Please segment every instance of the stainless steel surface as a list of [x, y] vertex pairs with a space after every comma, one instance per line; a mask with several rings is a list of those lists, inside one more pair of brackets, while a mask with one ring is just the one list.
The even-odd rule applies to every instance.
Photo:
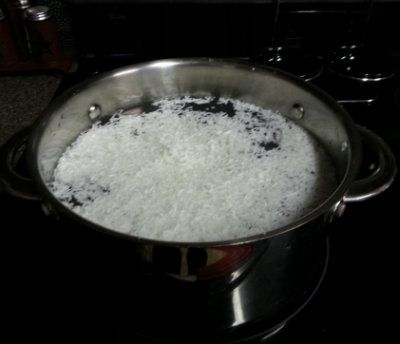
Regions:
[[27, 9], [26, 8], [25, 14], [27, 19], [31, 21], [43, 21], [48, 19], [52, 16], [51, 15], [49, 8], [46, 6], [34, 6]]
[[[247, 276], [230, 291], [214, 296], [215, 300], [210, 301], [221, 304], [227, 303], [222, 309], [229, 310], [224, 318], [227, 323], [225, 327], [235, 327], [250, 321], [255, 318], [269, 317], [278, 312], [281, 306], [294, 295], [300, 295], [306, 289], [313, 271], [318, 271], [319, 277], [325, 273], [326, 265], [323, 272], [315, 268], [328, 259], [328, 251], [325, 234], [321, 232], [320, 227], [316, 225], [304, 232], [301, 240], [295, 233], [291, 232], [281, 235], [271, 242], [259, 261], [253, 266]], [[302, 269], [296, 269], [301, 266], [314, 267], [304, 275]], [[286, 255], [290, 255], [292, 259], [287, 259]], [[289, 287], [282, 290], [284, 285]], [[215, 314], [216, 321], [219, 314]], [[316, 236], [320, 240], [315, 240]]]
[[366, 200], [380, 194], [388, 188], [393, 183], [397, 170], [395, 158], [390, 149], [382, 139], [367, 129], [359, 126], [358, 129], [366, 143], [379, 155], [379, 164], [370, 176], [359, 180], [354, 181], [354, 182], [344, 197], [344, 201], [348, 203]]
[[[217, 296], [218, 291], [228, 288], [235, 290], [226, 302], [231, 309], [230, 316], [215, 321], [217, 326], [238, 327], [257, 314], [267, 316], [284, 309], [288, 302], [302, 291], [307, 281], [311, 278], [320, 259], [325, 236], [324, 227], [330, 218], [338, 215], [345, 209], [341, 202], [349, 191], [358, 188], [359, 182], [355, 182], [361, 160], [359, 132], [350, 118], [334, 100], [318, 89], [298, 78], [274, 69], [222, 60], [206, 59], [177, 59], [155, 61], [123, 68], [99, 75], [72, 88], [52, 103], [42, 115], [32, 132], [28, 146], [29, 166], [40, 195], [45, 203], [85, 230], [94, 229], [101, 233], [110, 235], [127, 248], [126, 259], [121, 260], [129, 274], [138, 279], [137, 271], [129, 272], [130, 260], [141, 260], [146, 271], [164, 276], [162, 281], [172, 281], [184, 288], [204, 288]], [[72, 212], [54, 197], [48, 186], [52, 179], [53, 171], [60, 156], [68, 145], [84, 130], [92, 125], [91, 114], [105, 120], [112, 114], [122, 109], [134, 109], [140, 111], [148, 103], [167, 97], [178, 97], [186, 95], [197, 97], [207, 96], [232, 98], [277, 111], [302, 126], [319, 140], [331, 157], [336, 171], [338, 185], [330, 197], [310, 213], [287, 226], [255, 236], [216, 242], [170, 242], [144, 239], [115, 232], [87, 220]], [[245, 291], [241, 289], [258, 264], [262, 264], [266, 272], [259, 276], [259, 283], [251, 284]], [[252, 297], [260, 293], [260, 285], [264, 295], [262, 299]], [[208, 313], [211, 317], [215, 313], [211, 308]], [[381, 164], [382, 171], [388, 167]], [[369, 178], [367, 185], [374, 180]]]
[[[208, 289], [189, 284], [168, 283], [159, 275], [152, 275], [147, 279], [141, 279], [134, 276], [115, 281], [121, 286], [121, 296], [116, 301], [116, 314], [120, 314], [125, 322], [138, 329], [141, 334], [154, 333], [154, 329], [160, 326], [167, 333], [182, 333], [182, 327], [189, 332], [199, 326], [209, 333], [227, 332], [232, 339], [243, 339], [243, 333], [257, 334], [260, 338], [272, 333], [290, 320], [307, 305], [319, 288], [327, 270], [330, 255], [329, 243], [324, 234], [316, 226], [301, 237], [302, 245], [295, 245], [296, 238], [291, 231], [283, 235], [271, 245], [243, 279], [231, 285], [225, 285], [223, 289]], [[305, 275], [301, 266], [313, 267]], [[132, 290], [136, 291], [130, 300], [123, 296], [129, 294]], [[283, 258], [287, 254], [291, 255], [291, 259]], [[315, 241], [314, 235], [318, 236], [320, 241]], [[232, 341], [219, 341], [215, 339], [216, 343]], [[135, 309], [134, 315], [131, 309]], [[170, 313], [174, 308], [174, 314]]]
[[[356, 179], [361, 158], [358, 131], [348, 116], [335, 101], [318, 89], [295, 77], [271, 68], [259, 68], [252, 64], [240, 64], [229, 61], [209, 59], [183, 59], [179, 60], [162, 60], [126, 67], [97, 76], [71, 89], [53, 103], [45, 112], [32, 133], [29, 147], [30, 166], [41, 193], [55, 208], [84, 225], [105, 233], [137, 243], [139, 256], [150, 267], [156, 268], [181, 281], [207, 281], [211, 284], [225, 285], [238, 280], [254, 265], [262, 252], [289, 231], [296, 239], [277, 264], [285, 265], [290, 252], [300, 245], [300, 236], [313, 228], [316, 222], [321, 228], [323, 223], [337, 214], [337, 207]], [[167, 97], [176, 97], [185, 95], [233, 98], [277, 111], [302, 126], [318, 139], [330, 155], [335, 167], [338, 183], [337, 188], [328, 199], [310, 213], [287, 226], [258, 235], [231, 240], [214, 242], [169, 242], [145, 239], [115, 232], [83, 218], [72, 212], [54, 197], [48, 186], [52, 179], [53, 170], [60, 156], [68, 145], [84, 130], [92, 125], [91, 113], [103, 119], [122, 109], [134, 109], [139, 112], [148, 103]], [[171, 256], [179, 256], [179, 266], [167, 259]], [[309, 247], [321, 241], [314, 233], [314, 244], [310, 239]], [[308, 267], [302, 266], [304, 277], [309, 274]]]
[[342, 216], [344, 212], [346, 207], [346, 203], [342, 199], [336, 203], [326, 214], [325, 216], [325, 220], [326, 224], [330, 224], [331, 223], [337, 218]]
[[[210, 59], [186, 59], [182, 60], [162, 60], [124, 68], [101, 75], [79, 85], [54, 102], [44, 113], [41, 121], [33, 132], [29, 154], [32, 158], [33, 172], [43, 192], [62, 209], [70, 213], [64, 206], [53, 197], [47, 185], [51, 180], [54, 167], [59, 157], [65, 149], [81, 132], [93, 123], [87, 115], [87, 110], [95, 103], [103, 109], [100, 118], [104, 118], [121, 109], [132, 108], [140, 108], [144, 103], [166, 97], [173, 97], [185, 95], [200, 96], [216, 96], [231, 97], [266, 108], [278, 111], [284, 115], [289, 117], [294, 105], [300, 103], [306, 115], [298, 123], [312, 133], [324, 146], [332, 158], [335, 165], [338, 179], [338, 187], [327, 201], [308, 215], [288, 226], [274, 230], [265, 234], [239, 240], [209, 243], [203, 245], [226, 245], [250, 242], [275, 236], [300, 226], [325, 213], [342, 198], [355, 178], [361, 158], [357, 131], [349, 117], [335, 101], [314, 87], [297, 78], [273, 69]], [[344, 141], [348, 142], [350, 148], [345, 152], [341, 152], [341, 146]], [[100, 227], [83, 219], [87, 225]], [[122, 236], [132, 240], [136, 239], [130, 236]], [[142, 242], [155, 243], [152, 241], [140, 240]], [[188, 247], [194, 243], [187, 243]]]
[[[243, 254], [241, 261], [233, 263], [230, 267], [231, 274], [225, 273], [224, 279], [231, 282], [242, 274], [244, 266], [250, 267], [265, 244], [266, 239], [271, 239], [325, 217], [330, 211], [334, 210], [353, 184], [356, 178], [361, 159], [358, 131], [349, 117], [335, 101], [318, 89], [298, 78], [271, 68], [259, 68], [252, 64], [240, 64], [229, 61], [209, 59], [177, 59], [175, 60], [162, 60], [126, 67], [97, 76], [71, 89], [53, 103], [45, 112], [31, 135], [29, 150], [30, 163], [33, 175], [41, 192], [55, 207], [74, 219], [97, 230], [139, 243], [142, 255], [147, 262], [154, 266], [154, 250], [159, 254], [157, 247], [179, 247], [183, 265], [188, 259], [181, 249], [185, 247], [205, 248], [208, 261], [212, 261], [211, 257], [233, 254], [227, 247], [232, 245]], [[218, 96], [237, 99], [277, 111], [289, 118], [293, 117], [293, 108], [300, 119], [292, 119], [315, 136], [330, 154], [336, 170], [338, 187], [324, 203], [302, 218], [287, 226], [270, 231], [264, 234], [227, 241], [198, 243], [178, 243], [143, 239], [111, 231], [87, 220], [70, 211], [53, 196], [48, 186], [51, 181], [55, 164], [68, 145], [84, 130], [93, 124], [89, 115], [92, 111], [97, 115], [101, 108], [100, 120], [122, 109], [133, 109], [140, 110], [144, 104], [166, 97], [175, 97], [184, 95], [201, 96]], [[199, 272], [182, 276], [171, 271], [168, 273], [185, 280], [195, 280], [201, 277]], [[177, 271], [189, 271], [181, 266]]]

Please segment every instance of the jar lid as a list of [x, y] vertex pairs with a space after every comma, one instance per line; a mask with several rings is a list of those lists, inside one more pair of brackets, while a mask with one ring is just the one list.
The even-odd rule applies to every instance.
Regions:
[[51, 14], [48, 6], [33, 6], [24, 11], [27, 19], [33, 21], [41, 21], [49, 19], [51, 16]]

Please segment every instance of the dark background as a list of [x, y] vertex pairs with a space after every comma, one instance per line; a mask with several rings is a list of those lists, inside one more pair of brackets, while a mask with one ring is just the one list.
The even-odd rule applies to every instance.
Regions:
[[[90, 1], [68, 0], [66, 8], [72, 22], [73, 35], [76, 39], [76, 48], [80, 56], [106, 55], [105, 56], [124, 54], [164, 57], [195, 56], [246, 57], [256, 55], [260, 49], [271, 43], [274, 6], [271, 1]], [[367, 28], [366, 23], [368, 6], [366, 1], [282, 1], [276, 40], [283, 45], [306, 48], [318, 54], [323, 54], [327, 49], [331, 49], [344, 42], [362, 40], [366, 34], [366, 41], [379, 49], [383, 47], [389, 53], [397, 56], [400, 46], [400, 40], [396, 39], [400, 9], [400, 1], [379, 1], [375, 3]]]
[[[128, 63], [149, 58], [192, 56], [208, 56], [253, 58], [264, 47], [270, 45], [274, 11], [271, 1], [128, 1], [66, 1], [42, 0], [34, 3], [50, 5], [65, 44], [81, 65], [89, 65], [91, 61], [118, 60]], [[11, 198], [1, 197], [0, 202], [1, 251], [7, 263], [1, 274], [5, 287], [0, 307], [6, 304], [3, 321], [8, 344], [32, 341], [54, 343], [84, 341], [89, 343], [116, 342], [115, 335], [107, 319], [101, 317], [108, 294], [96, 282], [103, 283], [102, 273], [104, 266], [99, 266], [95, 258], [82, 263], [78, 258], [79, 250], [85, 251], [87, 242], [76, 243], [73, 236], [65, 236], [59, 226], [43, 215], [40, 204], [33, 205]], [[398, 181], [397, 187], [371, 201], [349, 206], [343, 218], [330, 228], [333, 256], [326, 282], [321, 291], [323, 298], [317, 298], [304, 314], [304, 321], [300, 322], [306, 342], [333, 343], [349, 340], [387, 342], [396, 335], [397, 318], [398, 288], [395, 278], [398, 274], [398, 246], [396, 236], [398, 228]], [[278, 44], [307, 50], [324, 59], [341, 44], [361, 41], [373, 50], [390, 56], [394, 63], [400, 59], [399, 25], [400, 21], [400, 1], [376, 1], [366, 30], [367, 1], [283, 1], [276, 39]], [[399, 83], [397, 78], [389, 85], [374, 85], [371, 89], [381, 88], [378, 101], [371, 105], [347, 109], [357, 123], [368, 126], [383, 137], [399, 153], [399, 106], [394, 104], [394, 95]], [[359, 91], [355, 84], [336, 82], [337, 88]], [[369, 93], [363, 87], [359, 94]], [[356, 218], [356, 224], [349, 225]], [[93, 276], [101, 276], [97, 281]]]

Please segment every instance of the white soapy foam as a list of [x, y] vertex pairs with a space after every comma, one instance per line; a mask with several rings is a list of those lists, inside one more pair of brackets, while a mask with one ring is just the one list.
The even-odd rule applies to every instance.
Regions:
[[195, 98], [185, 97], [174, 99], [164, 99], [152, 104], [149, 111], [137, 115], [137, 109], [114, 115], [105, 125], [98, 122], [76, 139], [66, 150], [58, 161], [51, 188], [55, 196], [76, 213], [98, 224], [116, 231], [140, 237], [174, 241], [210, 241], [240, 238], [266, 232], [291, 223], [310, 211], [330, 194], [335, 183], [335, 179], [330, 160], [314, 138], [303, 129], [279, 114], [253, 105], [230, 99]]

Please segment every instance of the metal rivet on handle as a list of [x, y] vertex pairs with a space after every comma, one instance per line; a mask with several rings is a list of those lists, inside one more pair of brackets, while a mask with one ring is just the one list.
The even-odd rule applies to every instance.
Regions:
[[339, 200], [325, 215], [325, 222], [329, 224], [333, 222], [335, 218], [338, 218], [342, 216], [343, 215], [346, 208], [346, 204], [343, 200]]
[[304, 117], [305, 113], [304, 107], [300, 104], [297, 103], [293, 105], [291, 113], [292, 117], [296, 119], [302, 119]]
[[342, 217], [342, 215], [343, 215], [346, 208], [346, 203], [344, 201], [340, 201], [337, 205], [335, 211], [336, 218], [337, 217]]
[[88, 114], [91, 120], [95, 120], [96, 119], [100, 116], [101, 112], [101, 108], [100, 106], [96, 104], [93, 104], [89, 107]]

